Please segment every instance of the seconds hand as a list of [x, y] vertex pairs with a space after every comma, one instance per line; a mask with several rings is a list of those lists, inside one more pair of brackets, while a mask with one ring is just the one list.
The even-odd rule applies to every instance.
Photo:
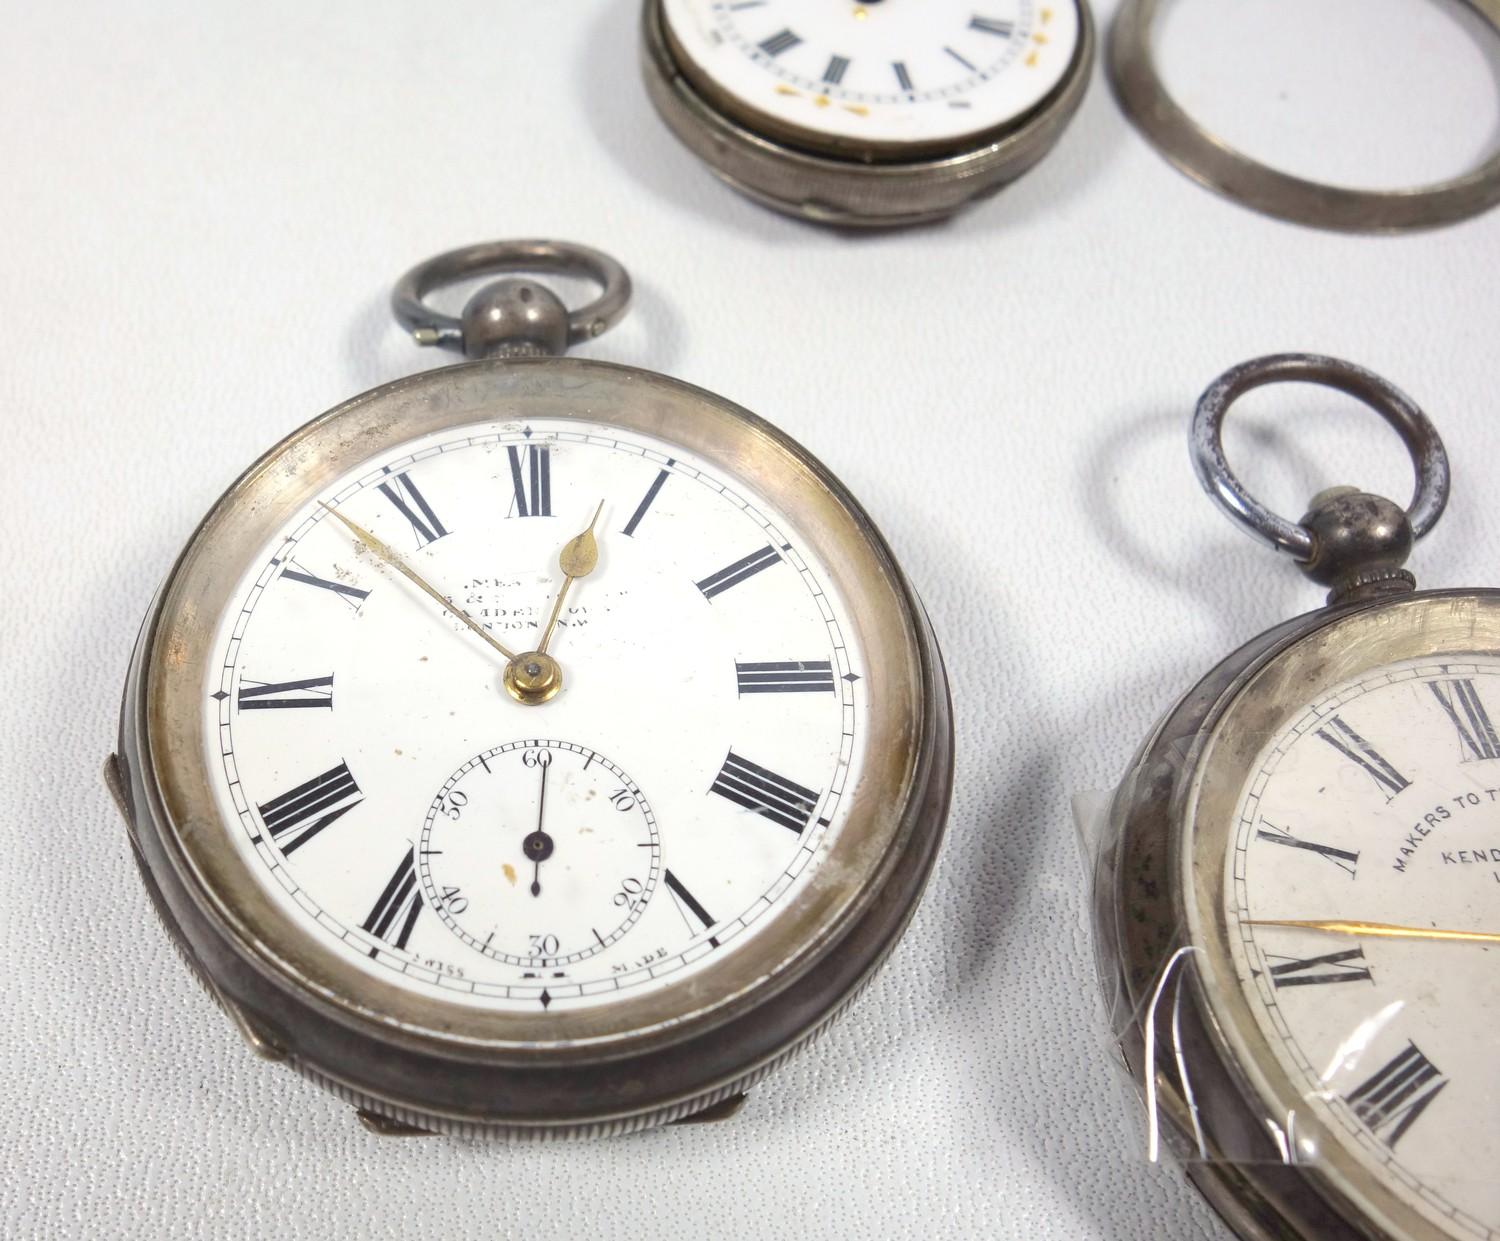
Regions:
[[547, 774], [550, 763], [541, 763], [541, 779], [537, 826], [536, 830], [526, 836], [523, 842], [523, 851], [534, 862], [534, 877], [529, 889], [535, 898], [540, 895], [541, 889], [539, 878], [540, 864], [552, 855], [554, 848], [554, 841], [543, 829], [547, 778]]

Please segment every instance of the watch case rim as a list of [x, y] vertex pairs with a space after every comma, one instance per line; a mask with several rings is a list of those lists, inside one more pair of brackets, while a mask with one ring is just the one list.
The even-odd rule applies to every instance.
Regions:
[[1036, 165], [1058, 142], [1086, 95], [1095, 58], [1096, 31], [1087, 0], [1075, 0], [1079, 14], [1079, 36], [1071, 62], [1053, 91], [1024, 114], [997, 128], [953, 145], [945, 154], [925, 153], [912, 159], [866, 159], [798, 145], [782, 136], [759, 132], [723, 102], [714, 100], [691, 82], [672, 53], [660, 0], [643, 0], [640, 60], [648, 94], [667, 127], [724, 183], [773, 210], [814, 223], [851, 228], [895, 228], [938, 221], [1000, 190]]
[[[131, 809], [131, 839], [157, 908], [177, 944], [220, 1002], [237, 1010], [301, 1071], [328, 1083], [375, 1112], [446, 1131], [589, 1133], [655, 1125], [709, 1105], [739, 1090], [813, 1036], [851, 1000], [894, 945], [920, 899], [940, 845], [951, 787], [952, 725], [945, 675], [930, 624], [880, 534], [839, 480], [790, 437], [723, 398], [650, 371], [571, 358], [473, 362], [447, 371], [480, 371], [542, 366], [621, 374], [665, 384], [730, 409], [806, 463], [856, 520], [906, 607], [924, 699], [904, 814], [870, 890], [816, 949], [767, 986], [701, 1021], [689, 1020], [646, 1048], [586, 1049], [567, 1060], [569, 1073], [583, 1065], [615, 1065], [710, 1044], [720, 1028], [743, 1018], [796, 1011], [779, 1032], [765, 1034], [745, 1055], [720, 1059], [685, 1091], [658, 1086], [649, 1100], [615, 1101], [600, 1107], [597, 1083], [559, 1087], [538, 1107], [512, 1097], [486, 1100], [479, 1108], [441, 1105], [394, 1087], [388, 1063], [371, 1064], [394, 1057], [502, 1072], [533, 1057], [407, 1039], [386, 1026], [367, 1027], [360, 1016], [296, 990], [205, 912], [162, 836], [168, 817], [152, 772], [147, 713], [149, 661], [169, 587], [204, 527], [190, 539], [142, 627], [122, 708], [120, 755]], [[434, 372], [425, 372], [357, 395], [292, 433], [246, 471], [243, 482], [299, 434], [393, 389], [431, 384]], [[338, 1055], [322, 1054], [299, 1026], [310, 1020], [325, 1044], [331, 1032], [364, 1040], [362, 1072], [340, 1073]], [[832, 996], [801, 994], [798, 989], [832, 959], [843, 968], [822, 971], [835, 986]], [[307, 1009], [289, 1024], [284, 1006], [290, 994]], [[891, 883], [897, 860], [909, 863], [899, 883]], [[858, 939], [859, 953], [841, 951]], [[886, 908], [894, 891], [898, 908]]]
[[[1219, 661], [1162, 716], [1137, 753], [1114, 794], [1093, 882], [1096, 967], [1114, 1038], [1138, 1087], [1150, 1071], [1170, 1146], [1181, 1152], [1195, 1150], [1194, 1115], [1206, 1140], [1205, 1157], [1186, 1159], [1188, 1175], [1230, 1226], [1250, 1241], [1271, 1241], [1288, 1235], [1353, 1241], [1371, 1234], [1350, 1221], [1361, 1214], [1324, 1167], [1284, 1163], [1264, 1130], [1265, 1112], [1194, 970], [1180, 990], [1182, 1043], [1199, 1085], [1190, 1101], [1178, 1087], [1173, 1052], [1159, 1042], [1156, 1063], [1147, 1067], [1141, 1015], [1161, 968], [1175, 952], [1188, 946], [1180, 876], [1186, 872], [1180, 824], [1198, 780], [1201, 759], [1219, 723], [1257, 676], [1299, 644], [1347, 618], [1406, 605], [1480, 598], [1500, 603], [1500, 590], [1476, 587], [1425, 591], [1316, 609], [1273, 626]], [[1128, 887], [1156, 884], [1150, 905], [1135, 899], [1136, 916], [1128, 918]], [[1224, 1136], [1238, 1147], [1259, 1152], [1253, 1161], [1224, 1155]]]

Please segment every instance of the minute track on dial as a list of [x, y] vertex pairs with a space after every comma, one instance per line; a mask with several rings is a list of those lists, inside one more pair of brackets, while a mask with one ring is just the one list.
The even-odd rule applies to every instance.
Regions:
[[865, 5], [775, 0], [739, 5], [719, 0], [644, 0], [645, 77], [652, 102], [678, 137], [729, 185], [776, 209], [820, 223], [847, 226], [898, 226], [942, 218], [1028, 171], [1055, 145], [1085, 95], [1095, 38], [1086, 0], [889, 0]]

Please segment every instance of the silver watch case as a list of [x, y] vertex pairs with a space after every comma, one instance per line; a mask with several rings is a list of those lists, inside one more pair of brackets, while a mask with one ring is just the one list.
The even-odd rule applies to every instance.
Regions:
[[[1500, 590], [1463, 589], [1419, 592], [1325, 607], [1286, 621], [1248, 642], [1213, 668], [1166, 713], [1137, 753], [1112, 800], [1094, 871], [1093, 898], [1096, 964], [1112, 1032], [1138, 1090], [1154, 1087], [1162, 1148], [1181, 1157], [1187, 1177], [1244, 1241], [1365, 1241], [1388, 1234], [1369, 1221], [1319, 1166], [1288, 1163], [1267, 1129], [1267, 1105], [1257, 1099], [1195, 971], [1186, 971], [1177, 987], [1178, 1005], [1157, 1023], [1174, 1025], [1156, 1036], [1154, 1062], [1146, 1063], [1146, 1014], [1165, 965], [1185, 946], [1183, 822], [1196, 779], [1217, 726], [1259, 674], [1329, 627], [1354, 620], [1360, 630], [1327, 656], [1292, 654], [1296, 669], [1342, 659], [1381, 662], [1426, 653], [1423, 645], [1461, 648], [1478, 637], [1468, 615], [1477, 605], [1500, 606]], [[1421, 609], [1410, 623], [1400, 613]], [[1428, 1235], [1420, 1221], [1411, 1235]]]
[[[282, 1062], [354, 1105], [366, 1126], [387, 1135], [430, 1132], [513, 1138], [593, 1137], [627, 1132], [686, 1119], [714, 1119], [734, 1111], [744, 1091], [813, 1039], [854, 1000], [899, 939], [921, 896], [941, 842], [952, 785], [952, 714], [941, 657], [924, 611], [868, 518], [834, 476], [781, 431], [722, 398], [651, 371], [579, 359], [523, 358], [472, 362], [412, 376], [356, 396], [289, 435], [242, 475], [208, 513], [152, 603], [132, 657], [123, 700], [118, 749], [105, 763], [105, 779], [125, 819], [132, 851], [157, 913], [184, 960], [262, 1058]], [[695, 427], [706, 439], [738, 426], [767, 466], [796, 461], [850, 517], [893, 591], [920, 695], [909, 733], [901, 804], [866, 807], [888, 824], [889, 838], [865, 890], [850, 894], [843, 915], [779, 977], [674, 1028], [615, 1044], [578, 1044], [544, 1055], [520, 1045], [458, 1039], [439, 1013], [399, 1022], [297, 961], [297, 931], [246, 920], [228, 896], [249, 897], [243, 882], [229, 893], [207, 884], [193, 850], [218, 849], [219, 823], [175, 822], [158, 766], [188, 745], [189, 722], [168, 719], [156, 690], [157, 669], [196, 667], [212, 607], [200, 602], [196, 621], [170, 623], [173, 595], [200, 545], [230, 513], [266, 511], [272, 500], [264, 492], [295, 458], [309, 487], [339, 466], [337, 456], [390, 435], [417, 434], [431, 423], [493, 417], [497, 408], [563, 417], [600, 407], [638, 410], [619, 419]]]
[[1094, 23], [1086, 0], [1079, 0], [1079, 38], [1072, 62], [1054, 91], [1027, 113], [948, 152], [906, 160], [864, 160], [803, 149], [745, 126], [722, 99], [716, 100], [690, 83], [677, 63], [665, 27], [661, 0], [645, 0], [642, 18], [642, 67], [647, 91], [659, 113], [678, 138], [725, 183], [774, 210], [816, 223], [843, 227], [890, 228], [940, 220], [971, 203], [990, 196], [1029, 170], [1055, 145], [1086, 94], [1095, 53]]

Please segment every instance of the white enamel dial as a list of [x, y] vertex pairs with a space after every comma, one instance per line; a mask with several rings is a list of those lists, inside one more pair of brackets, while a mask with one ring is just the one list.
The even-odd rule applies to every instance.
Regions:
[[1066, 74], [1081, 36], [1076, 0], [786, 0], [664, 0], [667, 26], [691, 73], [709, 80], [738, 105], [780, 126], [840, 142], [876, 146], [954, 144], [1010, 123], [1042, 102]]
[[[1263, 1038], [1288, 1078], [1354, 1161], [1448, 1236], [1500, 1239], [1500, 1084], [1494, 1031], [1500, 1027], [1500, 943], [1421, 937], [1423, 931], [1500, 933], [1500, 659], [1470, 657], [1446, 663], [1427, 658], [1388, 665], [1332, 689], [1266, 742], [1243, 792], [1226, 875], [1227, 924], [1235, 971]], [[1343, 931], [1263, 924], [1289, 921], [1365, 923]], [[1271, 1116], [1303, 1157], [1294, 1117]]]
[[[845, 823], [863, 762], [863, 660], [844, 606], [790, 517], [677, 446], [601, 423], [567, 420], [461, 426], [398, 446], [328, 484], [263, 546], [223, 614], [205, 671], [206, 743], [216, 802], [254, 876], [285, 917], [386, 983], [474, 1006], [526, 1012], [597, 1006], [686, 982], [751, 939], [794, 900]], [[364, 544], [334, 513], [371, 533], [512, 653], [535, 648], [563, 578], [558, 555], [596, 513], [597, 566], [573, 583], [548, 650], [563, 670], [563, 690], [545, 703], [519, 702], [502, 685], [503, 655]]]

